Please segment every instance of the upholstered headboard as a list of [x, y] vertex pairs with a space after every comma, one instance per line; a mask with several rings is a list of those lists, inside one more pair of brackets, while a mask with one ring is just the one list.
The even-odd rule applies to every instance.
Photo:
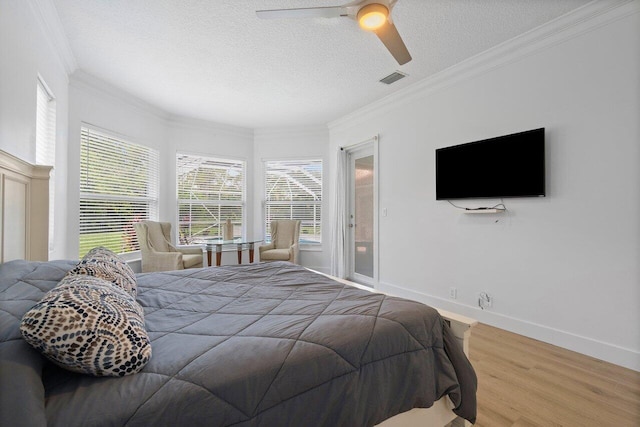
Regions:
[[5, 152], [0, 149], [0, 262], [5, 262], [15, 259], [38, 260], [48, 261], [49, 178], [51, 166], [40, 166], [32, 165]]

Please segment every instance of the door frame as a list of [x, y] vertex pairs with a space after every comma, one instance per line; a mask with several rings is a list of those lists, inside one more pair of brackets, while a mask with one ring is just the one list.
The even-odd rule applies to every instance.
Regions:
[[[347, 184], [344, 216], [346, 220], [347, 234], [345, 256], [346, 273], [347, 279], [372, 287], [376, 288], [379, 280], [378, 272], [379, 258], [379, 215], [378, 211], [379, 173], [378, 136], [374, 136], [373, 138], [344, 148], [348, 157], [347, 168]], [[352, 167], [351, 156], [353, 153], [369, 147], [372, 149], [374, 174], [373, 179], [373, 278], [367, 276], [355, 273], [355, 249], [354, 232], [347, 226], [350, 222], [350, 211], [352, 206], [353, 194], [353, 187], [354, 171]]]

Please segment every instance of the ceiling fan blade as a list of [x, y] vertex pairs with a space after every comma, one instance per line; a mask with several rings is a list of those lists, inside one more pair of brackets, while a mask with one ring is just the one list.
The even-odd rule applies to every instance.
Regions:
[[313, 18], [317, 17], [330, 18], [334, 17], [347, 16], [347, 8], [340, 6], [335, 6], [333, 7], [299, 8], [290, 9], [262, 10], [256, 11], [257, 16], [262, 19], [298, 18]]
[[401, 65], [403, 65], [411, 60], [412, 58], [408, 50], [394, 24], [388, 21], [387, 23], [375, 31], [376, 34], [396, 60]]

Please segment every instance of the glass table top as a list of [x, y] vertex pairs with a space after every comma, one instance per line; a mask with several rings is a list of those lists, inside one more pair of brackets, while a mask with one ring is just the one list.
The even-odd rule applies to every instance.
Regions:
[[194, 239], [193, 243], [199, 244], [216, 245], [249, 244], [254, 243], [258, 243], [263, 241], [263, 239], [247, 238], [236, 237], [236, 238], [228, 240], [224, 240], [223, 238], [215, 237], [210, 238], [204, 238]]

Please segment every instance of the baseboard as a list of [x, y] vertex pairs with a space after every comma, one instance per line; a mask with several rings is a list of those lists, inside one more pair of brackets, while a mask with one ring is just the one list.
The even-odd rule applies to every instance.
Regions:
[[324, 274], [330, 274], [330, 268], [326, 267], [318, 266], [309, 266], [303, 265], [303, 267], [320, 272]]
[[448, 299], [433, 296], [387, 283], [379, 282], [375, 289], [397, 296], [415, 300], [429, 305], [476, 319], [483, 323], [554, 345], [583, 354], [636, 371], [640, 371], [640, 353], [627, 348], [589, 338], [558, 329], [515, 318], [498, 313], [458, 303]]

